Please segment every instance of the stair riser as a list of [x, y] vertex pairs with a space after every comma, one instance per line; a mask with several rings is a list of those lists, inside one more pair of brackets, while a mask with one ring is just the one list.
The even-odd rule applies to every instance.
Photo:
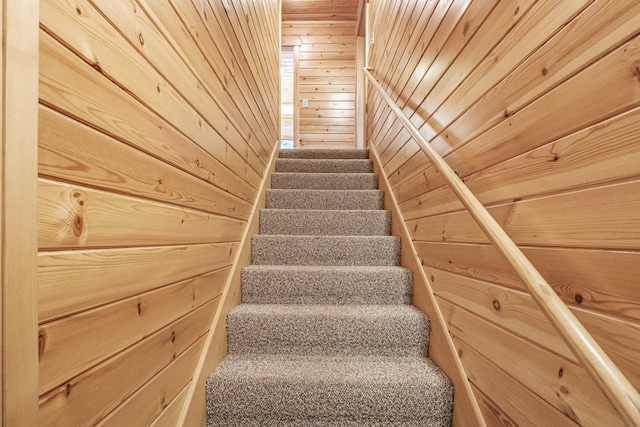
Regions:
[[348, 355], [405, 356], [426, 356], [428, 349], [429, 322], [427, 317], [416, 311], [410, 312], [390, 312], [384, 315], [363, 312], [356, 315], [340, 315], [333, 312], [326, 313], [320, 308], [307, 313], [295, 311], [285, 312], [278, 310], [259, 312], [247, 312], [240, 310], [233, 310], [227, 318], [228, 344], [229, 354], [279, 354], [312, 355]]
[[398, 238], [385, 236], [356, 236], [344, 237], [322, 236], [282, 236], [254, 235], [252, 239], [252, 263], [259, 265], [326, 265], [349, 266], [364, 266], [368, 265], [389, 266], [399, 265], [400, 255], [400, 242]]
[[277, 159], [275, 165], [275, 172], [292, 172], [315, 173], [369, 173], [373, 172], [372, 162], [366, 159], [330, 160], [302, 159]]
[[260, 233], [272, 235], [359, 235], [363, 236], [382, 235], [389, 235], [391, 228], [391, 216], [389, 211], [339, 211], [327, 210], [323, 211], [307, 210], [277, 210], [267, 209], [260, 212]]
[[260, 426], [411, 426], [450, 427], [453, 392], [450, 381], [429, 361], [388, 362], [379, 358], [376, 362], [365, 358], [351, 359], [336, 357], [328, 362], [314, 358], [307, 360], [296, 357], [285, 363], [280, 363], [275, 356], [259, 355], [240, 359], [232, 354], [221, 366], [217, 375], [212, 375], [206, 383], [210, 397], [207, 407], [210, 425], [252, 425], [253, 420], [261, 420]]
[[353, 173], [347, 174], [317, 173], [273, 173], [271, 179], [271, 188], [276, 189], [313, 189], [336, 190], [373, 190], [378, 188], [378, 180], [376, 174], [357, 174]]
[[384, 197], [382, 191], [376, 190], [361, 190], [353, 191], [347, 190], [338, 192], [322, 190], [266, 190], [266, 207], [272, 209], [298, 209], [321, 210], [376, 210], [383, 209], [384, 203]]
[[335, 271], [330, 269], [297, 271], [284, 268], [279, 270], [274, 268], [262, 269], [254, 266], [243, 269], [241, 278], [242, 284], [242, 301], [246, 303], [267, 304], [351, 304], [363, 305], [370, 304], [410, 304], [412, 292], [412, 273], [408, 270], [399, 268], [388, 271]]

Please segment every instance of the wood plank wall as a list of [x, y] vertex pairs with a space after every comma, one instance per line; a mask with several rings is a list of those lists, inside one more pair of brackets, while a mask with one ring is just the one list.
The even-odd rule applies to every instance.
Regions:
[[40, 4], [40, 24], [38, 270], [38, 301], [40, 349], [39, 380], [40, 408], [37, 425], [169, 425], [180, 413], [233, 260], [279, 132], [279, 1], [76, 0], [72, 1], [43, 0]]
[[[301, 148], [353, 148], [355, 144], [355, 126], [356, 44], [355, 21], [282, 21], [282, 46], [299, 46], [300, 57], [299, 62], [298, 84], [299, 134]], [[308, 99], [308, 108], [302, 107], [302, 99]]]
[[[374, 36], [369, 62], [374, 74], [405, 113], [487, 207], [638, 389], [640, 385], [640, 284], [640, 114], [640, 5], [637, 1], [469, 0], [436, 1], [370, 0], [370, 23]], [[620, 417], [539, 310], [512, 271], [498, 255], [417, 146], [373, 92], [369, 91], [367, 124], [371, 142], [379, 152], [385, 170], [417, 249], [488, 425], [622, 425]]]

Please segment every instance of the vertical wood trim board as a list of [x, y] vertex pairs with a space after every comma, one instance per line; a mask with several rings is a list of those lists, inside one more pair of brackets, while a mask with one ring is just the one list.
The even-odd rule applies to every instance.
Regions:
[[[612, 3], [586, 0], [569, 2], [460, 0], [418, 3], [407, 0], [389, 2], [370, 0], [370, 28], [376, 39], [370, 46], [369, 65], [375, 78], [514, 240], [636, 388], [640, 388], [640, 342], [640, 288], [632, 278], [640, 276], [640, 207], [637, 196], [640, 185], [640, 95], [637, 65], [640, 61], [639, 2], [631, 0]], [[416, 144], [376, 94], [367, 94], [369, 144], [375, 148], [417, 254], [472, 387], [487, 425], [520, 425], [525, 422], [541, 425], [623, 425], [623, 420], [527, 294], [523, 285], [501, 258]]]
[[0, 359], [2, 364], [2, 412], [0, 419], [2, 426], [28, 426], [37, 425], [38, 344], [36, 298], [37, 245], [36, 234], [37, 175], [38, 35], [38, 2], [33, 0], [19, 1], [8, 0], [2, 3], [0, 31], [3, 41], [2, 61], [0, 60], [1, 101], [0, 120], [2, 132], [2, 146], [0, 157], [2, 198], [0, 202], [2, 221], [0, 233], [2, 244], [2, 262], [0, 266], [2, 315], [0, 322], [2, 329], [2, 350]]
[[293, 46], [294, 52], [294, 98], [293, 102], [294, 110], [293, 112], [294, 116], [294, 148], [300, 148], [300, 88], [299, 74], [300, 64], [300, 45]]
[[356, 75], [357, 79], [356, 90], [356, 148], [365, 148], [366, 142], [365, 118], [366, 114], [366, 90], [367, 86], [365, 77], [362, 70], [366, 64], [365, 60], [366, 54], [366, 43], [365, 36], [359, 35], [357, 39], [356, 66]]
[[38, 129], [37, 197], [38, 205], [32, 226], [37, 227], [37, 326], [40, 362], [32, 371], [37, 379], [33, 425], [121, 425], [125, 420], [142, 425], [173, 425], [188, 408], [203, 409], [203, 401], [196, 404], [190, 391], [199, 380], [206, 340], [215, 315], [222, 312], [232, 301], [224, 292], [264, 182], [279, 136], [279, 66], [280, 30], [279, 1], [80, 0], [72, 2], [44, 0], [39, 3], [40, 17], [34, 33], [39, 39], [39, 78], [32, 85], [41, 118]]

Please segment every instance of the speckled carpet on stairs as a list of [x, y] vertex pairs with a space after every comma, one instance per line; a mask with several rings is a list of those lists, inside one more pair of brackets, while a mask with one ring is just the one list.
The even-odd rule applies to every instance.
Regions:
[[412, 273], [400, 265], [400, 240], [390, 235], [390, 213], [382, 210], [383, 194], [377, 190], [377, 178], [373, 173], [367, 150], [289, 150], [281, 152], [260, 220], [260, 234], [252, 238], [252, 264], [241, 271], [242, 303], [230, 312], [227, 320], [228, 346], [229, 353], [207, 380], [207, 427], [220, 426], [380, 426], [451, 426], [454, 389], [451, 382], [427, 356], [429, 341], [429, 318], [411, 305]]

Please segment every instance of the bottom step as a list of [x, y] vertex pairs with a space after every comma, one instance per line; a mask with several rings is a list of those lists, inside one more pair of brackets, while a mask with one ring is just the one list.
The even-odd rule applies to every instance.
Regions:
[[453, 386], [445, 374], [428, 359], [419, 357], [341, 356], [336, 357], [259, 355], [232, 355], [227, 356], [207, 380], [207, 410], [208, 426], [420, 426], [451, 426], [453, 399]]

